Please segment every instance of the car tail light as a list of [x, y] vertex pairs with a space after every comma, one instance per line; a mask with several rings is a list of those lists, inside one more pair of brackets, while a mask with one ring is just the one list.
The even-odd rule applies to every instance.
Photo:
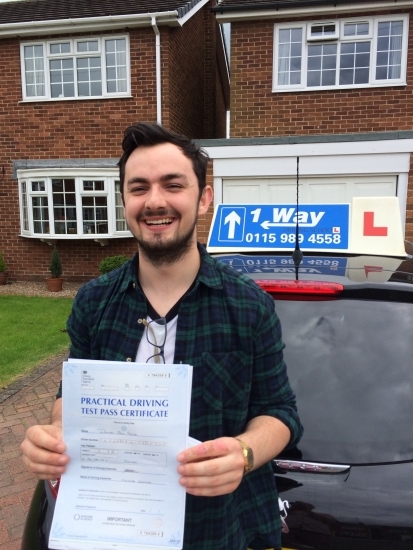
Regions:
[[343, 285], [338, 283], [322, 281], [279, 280], [256, 280], [255, 282], [264, 290], [278, 299], [313, 300], [324, 300], [333, 299], [339, 295], [343, 290]]
[[51, 493], [56, 500], [58, 492], [60, 483], [60, 478], [59, 478], [55, 480], [48, 480], [48, 483]]

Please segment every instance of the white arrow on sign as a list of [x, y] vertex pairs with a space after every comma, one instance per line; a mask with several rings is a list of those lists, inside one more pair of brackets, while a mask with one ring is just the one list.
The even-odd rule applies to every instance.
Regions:
[[235, 236], [235, 232], [236, 224], [240, 224], [241, 223], [241, 219], [238, 214], [234, 211], [231, 212], [231, 213], [227, 215], [224, 221], [224, 224], [229, 224], [228, 238], [232, 240]]

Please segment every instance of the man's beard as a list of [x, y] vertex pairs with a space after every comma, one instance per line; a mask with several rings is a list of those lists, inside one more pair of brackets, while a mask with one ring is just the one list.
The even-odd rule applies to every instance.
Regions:
[[137, 241], [139, 246], [139, 251], [144, 255], [147, 260], [157, 267], [164, 265], [170, 265], [178, 261], [185, 256], [187, 252], [191, 249], [193, 241], [193, 237], [197, 222], [197, 218], [195, 218], [194, 223], [186, 233], [182, 235], [176, 235], [176, 237], [166, 242], [162, 241], [162, 235], [154, 235], [158, 242], [148, 242], [135, 235]]

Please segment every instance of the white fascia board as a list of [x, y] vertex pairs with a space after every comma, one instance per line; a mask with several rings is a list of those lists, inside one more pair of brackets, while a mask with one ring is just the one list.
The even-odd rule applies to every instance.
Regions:
[[[361, 155], [343, 156], [337, 155], [313, 157], [298, 155], [300, 159], [300, 173], [301, 177], [318, 176], [373, 175], [375, 174], [382, 175], [386, 174], [391, 175], [409, 172], [410, 158], [410, 153], [390, 153], [378, 155]], [[296, 157], [276, 157], [270, 158], [266, 157], [259, 160], [255, 158], [233, 159], [225, 159], [214, 160], [213, 167], [214, 177], [221, 178], [262, 178], [287, 176], [292, 178], [296, 173]]]
[[293, 175], [296, 170], [296, 158], [300, 156], [300, 175], [367, 174], [392, 174], [409, 173], [410, 157], [413, 150], [413, 138], [404, 140], [387, 140], [371, 142], [300, 144], [212, 147], [203, 147], [213, 161], [214, 171], [214, 177], [222, 178], [231, 177], [266, 177], [270, 175]]
[[369, 154], [402, 153], [406, 152], [413, 153], [413, 139], [398, 139], [394, 140], [325, 142], [309, 143], [285, 144], [261, 145], [246, 145], [212, 146], [202, 146], [208, 153], [210, 157], [214, 159], [245, 158], [284, 157], [301, 155], [310, 156]]
[[179, 26], [178, 11], [171, 11], [167, 12], [159, 12], [139, 14], [99, 17], [38, 21], [0, 25], [0, 38], [13, 37], [33, 36], [47, 34], [102, 31], [102, 30], [123, 28], [128, 27], [150, 27], [154, 17], [158, 25], [162, 25]]
[[182, 17], [178, 20], [178, 24], [181, 26], [185, 24], [187, 20], [188, 20], [209, 2], [209, 0], [201, 0], [188, 12]]
[[351, 14], [356, 15], [360, 12], [366, 13], [379, 10], [393, 11], [405, 8], [409, 8], [413, 7], [413, 0], [398, 0], [396, 4], [395, 0], [382, 3], [374, 2], [365, 2], [354, 4], [343, 5], [310, 7], [300, 8], [280, 8], [277, 10], [255, 10], [249, 11], [245, 10], [237, 12], [237, 11], [221, 13], [215, 12], [218, 23], [226, 23], [249, 20], [277, 19], [289, 17], [304, 17], [316, 15], [319, 16], [329, 16], [337, 14]]

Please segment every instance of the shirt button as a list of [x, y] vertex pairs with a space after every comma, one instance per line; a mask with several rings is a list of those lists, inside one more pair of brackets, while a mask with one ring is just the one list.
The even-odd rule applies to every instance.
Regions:
[[126, 360], [127, 362], [131, 362], [132, 360], [129, 356]]
[[133, 285], [133, 288], [136, 288], [136, 283], [133, 283], [132, 287]]

